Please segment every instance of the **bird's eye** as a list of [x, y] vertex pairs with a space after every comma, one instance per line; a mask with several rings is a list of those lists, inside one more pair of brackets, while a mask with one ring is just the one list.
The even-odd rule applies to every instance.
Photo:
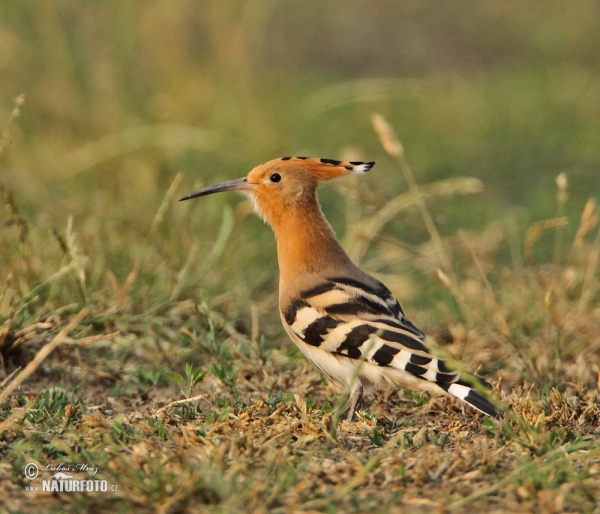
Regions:
[[270, 177], [271, 182], [275, 182], [276, 183], [281, 181], [281, 175], [277, 173], [273, 173]]

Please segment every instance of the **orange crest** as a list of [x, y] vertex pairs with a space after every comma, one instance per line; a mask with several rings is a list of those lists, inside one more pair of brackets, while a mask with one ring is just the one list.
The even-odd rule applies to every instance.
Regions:
[[324, 181], [333, 179], [352, 174], [362, 174], [368, 172], [375, 164], [375, 162], [349, 161], [349, 162], [324, 158], [298, 157], [285, 157], [269, 161], [255, 168], [252, 173], [257, 175], [265, 173], [268, 170], [291, 168], [302, 168], [310, 172], [313, 177], [319, 181]]

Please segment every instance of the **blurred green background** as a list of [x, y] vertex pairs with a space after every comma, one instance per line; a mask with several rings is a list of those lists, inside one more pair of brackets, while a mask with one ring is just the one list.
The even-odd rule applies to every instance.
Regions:
[[[574, 234], [586, 199], [600, 193], [600, 3], [592, 0], [515, 2], [427, 1], [248, 1], [118, 0], [46, 2], [23, 0], [0, 2], [0, 125], [8, 120], [17, 95], [26, 95], [19, 119], [11, 126], [0, 161], [0, 178], [30, 229], [23, 246], [13, 222], [0, 230], [0, 280], [23, 292], [55, 273], [65, 258], [50, 230], [64, 234], [71, 214], [79, 252], [88, 258], [84, 271], [91, 301], [111, 303], [107, 290], [124, 282], [137, 258], [142, 266], [133, 297], [141, 309], [179, 298], [209, 299], [239, 318], [247, 318], [247, 301], [263, 300], [262, 312], [276, 305], [276, 260], [273, 236], [233, 193], [177, 205], [175, 199], [200, 186], [242, 176], [259, 163], [284, 155], [377, 160], [376, 169], [357, 184], [363, 211], [369, 213], [407, 189], [394, 161], [385, 154], [371, 125], [371, 113], [382, 113], [395, 128], [419, 184], [456, 176], [478, 177], [485, 185], [482, 194], [445, 199], [428, 205], [444, 236], [462, 227], [478, 232], [495, 220], [514, 218], [520, 234], [534, 221], [556, 216], [556, 175], [565, 171], [569, 184], [565, 211], [571, 221], [566, 234]], [[340, 185], [323, 189], [320, 200], [339, 235], [345, 236], [349, 215]], [[429, 240], [417, 211], [404, 213], [385, 231], [410, 245]], [[184, 178], [151, 238], [147, 235], [164, 195], [179, 171]], [[56, 306], [72, 301], [73, 285], [46, 292], [42, 300]], [[223, 245], [218, 261], [205, 262], [221, 232]], [[386, 273], [418, 273], [412, 268], [386, 263]], [[554, 239], [546, 238], [539, 258], [551, 258]], [[0, 222], [14, 220], [9, 211]]]

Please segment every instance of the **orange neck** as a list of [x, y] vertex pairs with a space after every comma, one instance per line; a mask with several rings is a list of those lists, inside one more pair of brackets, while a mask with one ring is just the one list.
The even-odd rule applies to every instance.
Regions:
[[340, 272], [354, 266], [338, 241], [332, 228], [323, 215], [315, 195], [311, 196], [285, 210], [285, 215], [270, 217], [269, 221], [275, 233], [277, 242], [278, 260], [280, 272], [280, 292], [289, 287], [297, 280], [308, 274], [323, 274], [329, 272]]

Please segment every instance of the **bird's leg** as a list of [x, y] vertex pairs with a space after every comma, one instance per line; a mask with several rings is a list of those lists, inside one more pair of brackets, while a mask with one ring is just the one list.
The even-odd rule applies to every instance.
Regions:
[[352, 389], [350, 395], [342, 412], [349, 411], [346, 419], [347, 423], [352, 421], [355, 410], [363, 395], [363, 387], [360, 380], [356, 380], [356, 382]]

